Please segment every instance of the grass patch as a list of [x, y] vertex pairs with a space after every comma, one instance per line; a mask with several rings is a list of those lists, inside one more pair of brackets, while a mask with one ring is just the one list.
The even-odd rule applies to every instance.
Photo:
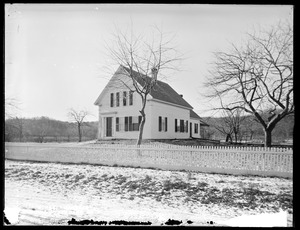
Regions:
[[163, 190], [168, 191], [169, 191], [173, 189], [185, 190], [185, 189], [189, 188], [190, 184], [187, 183], [182, 181], [177, 181], [173, 182], [169, 180], [165, 180], [163, 183]]
[[119, 176], [115, 177], [115, 183], [116, 183], [120, 185], [126, 182], [127, 181], [127, 177], [121, 176], [123, 175], [117, 175]]

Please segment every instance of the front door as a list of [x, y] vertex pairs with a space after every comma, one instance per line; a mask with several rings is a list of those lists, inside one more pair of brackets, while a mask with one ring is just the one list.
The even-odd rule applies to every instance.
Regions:
[[112, 117], [106, 117], [106, 137], [112, 137]]

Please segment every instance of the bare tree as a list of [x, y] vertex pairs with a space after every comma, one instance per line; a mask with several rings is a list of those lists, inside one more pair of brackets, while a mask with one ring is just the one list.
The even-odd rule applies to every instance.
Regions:
[[139, 134], [137, 140], [137, 145], [140, 145], [142, 140], [144, 126], [146, 121], [146, 117], [145, 110], [147, 102], [147, 98], [157, 83], [157, 79], [163, 77], [162, 70], [178, 70], [178, 65], [177, 65], [182, 58], [175, 48], [171, 45], [172, 39], [166, 39], [164, 34], [156, 26], [155, 30], [158, 34], [158, 36], [154, 36], [152, 41], [143, 38], [143, 36], [135, 36], [132, 30], [129, 35], [119, 30], [114, 34], [115, 42], [113, 46], [108, 46], [109, 55], [113, 62], [124, 67], [125, 71], [123, 73], [130, 79], [129, 83], [120, 79], [122, 85], [127, 87], [132, 93], [136, 93], [140, 96], [142, 103], [141, 108], [139, 112], [142, 118], [139, 127]]
[[20, 101], [12, 97], [8, 97], [6, 98], [5, 99], [5, 117], [6, 121], [8, 119], [12, 120], [9, 123], [5, 122], [5, 126], [10, 125], [12, 126], [14, 130], [16, 130], [18, 134], [19, 140], [21, 142], [23, 138], [24, 122], [24, 118], [21, 117], [20, 113], [21, 109], [20, 108]]
[[[248, 40], [244, 45], [239, 48], [232, 44], [232, 50], [228, 52], [215, 52], [215, 58], [214, 67], [206, 84], [213, 92], [208, 96], [212, 98], [216, 97], [221, 98], [226, 110], [231, 111], [237, 109], [241, 109], [255, 116], [256, 120], [262, 125], [265, 135], [265, 146], [268, 147], [272, 145], [272, 132], [277, 123], [283, 119], [287, 115], [294, 113], [293, 86], [293, 30], [290, 24], [279, 23], [268, 30], [262, 30], [259, 34], [253, 33], [248, 35]], [[268, 117], [263, 117], [266, 111], [268, 112]]]
[[255, 133], [255, 126], [253, 126], [254, 118], [251, 116], [247, 116], [246, 118], [245, 116], [245, 121], [243, 123], [243, 136], [242, 135], [241, 139], [244, 137], [246, 140], [247, 141], [252, 141], [253, 138]]
[[236, 144], [238, 141], [238, 139], [241, 135], [241, 131], [242, 125], [245, 120], [245, 116], [243, 116], [243, 110], [239, 109], [235, 109], [237, 110], [227, 111], [226, 123], [230, 128], [231, 126], [232, 131], [234, 135], [234, 140]]
[[84, 123], [84, 121], [89, 114], [89, 112], [85, 110], [76, 111], [75, 109], [71, 108], [68, 113], [68, 118], [69, 116], [70, 121], [76, 122], [77, 126], [79, 142], [81, 142], [82, 138], [82, 127]]
[[18, 118], [20, 117], [15, 117], [15, 128], [17, 129], [19, 138], [19, 141], [22, 142], [24, 133], [24, 119], [22, 117]]
[[245, 119], [245, 116], [241, 116], [243, 115], [243, 111], [239, 109], [239, 110], [230, 111], [226, 110], [225, 109], [222, 113], [222, 117], [220, 118], [220, 122], [214, 122], [214, 124], [212, 124], [213, 127], [226, 136], [226, 142], [230, 141], [232, 144], [233, 140], [233, 136], [234, 138], [234, 142], [237, 143], [239, 138], [241, 134], [241, 130], [242, 124]]
[[9, 97], [5, 98], [5, 119], [12, 118], [16, 117], [17, 115], [20, 111], [20, 102], [16, 99], [12, 97]]

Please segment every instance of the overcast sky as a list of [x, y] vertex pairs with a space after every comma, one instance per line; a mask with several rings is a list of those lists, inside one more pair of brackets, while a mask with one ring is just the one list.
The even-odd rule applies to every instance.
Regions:
[[226, 50], [231, 42], [240, 43], [246, 33], [259, 26], [266, 27], [281, 20], [293, 21], [293, 7], [288, 5], [193, 5], [161, 4], [157, 5], [139, 4], [28, 4], [6, 4], [5, 9], [5, 97], [13, 97], [19, 100], [23, 117], [32, 117], [45, 116], [56, 119], [66, 121], [68, 109], [72, 107], [76, 109], [85, 109], [94, 115], [89, 117], [90, 121], [97, 120], [98, 108], [93, 104], [108, 81], [108, 74], [106, 69], [107, 61], [106, 51], [104, 47], [105, 41], [108, 45], [114, 28], [128, 28], [133, 24], [134, 33], [147, 33], [153, 24], [163, 28], [164, 32], [177, 34], [174, 41], [179, 51], [185, 54], [182, 71], [176, 73], [168, 79], [168, 83], [191, 104], [200, 116], [207, 116], [212, 114], [207, 111], [208, 105], [199, 93], [204, 92], [203, 83], [208, 73], [210, 64], [213, 60], [212, 52], [219, 50]]

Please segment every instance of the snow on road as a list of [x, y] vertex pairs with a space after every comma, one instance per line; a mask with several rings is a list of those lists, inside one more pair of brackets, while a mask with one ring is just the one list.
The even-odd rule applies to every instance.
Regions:
[[[111, 221], [118, 220], [146, 222], [150, 221], [154, 225], [160, 225], [170, 219], [182, 220], [183, 224], [188, 225], [186, 221], [191, 220], [193, 225], [209, 225], [208, 222], [213, 221], [214, 225], [227, 225], [224, 221], [244, 215], [263, 213], [275, 213], [283, 209], [292, 213], [292, 180], [279, 178], [234, 176], [227, 175], [183, 172], [121, 167], [111, 167], [91, 165], [83, 165], [27, 162], [5, 160], [5, 209], [7, 218], [14, 224], [27, 225], [67, 225], [67, 222], [73, 218], [77, 220]], [[289, 225], [293, 215], [289, 214]]]

